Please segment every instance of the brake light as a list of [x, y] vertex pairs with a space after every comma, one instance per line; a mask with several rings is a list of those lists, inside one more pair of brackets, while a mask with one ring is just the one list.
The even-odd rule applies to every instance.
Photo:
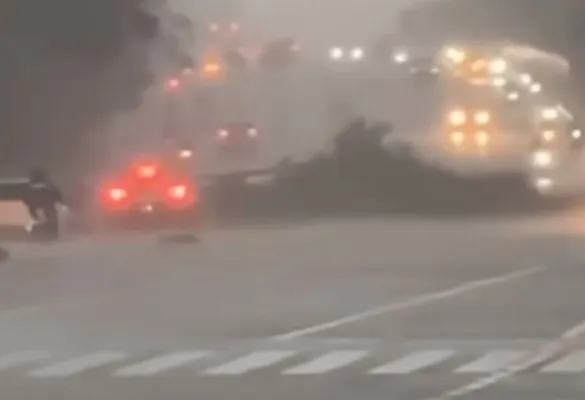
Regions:
[[197, 198], [195, 190], [192, 186], [185, 184], [178, 184], [168, 187], [166, 194], [166, 203], [168, 207], [180, 209], [191, 206], [197, 202]]
[[168, 194], [171, 199], [176, 200], [182, 200], [186, 198], [187, 194], [188, 191], [186, 186], [184, 185], [177, 185], [169, 188]]
[[119, 202], [125, 200], [128, 196], [128, 195], [127, 191], [121, 188], [113, 188], [109, 190], [108, 194], [108, 198], [111, 200], [115, 202]]
[[100, 197], [100, 202], [104, 208], [106, 210], [114, 212], [119, 211], [123, 211], [129, 208], [131, 202], [130, 198], [130, 194], [128, 190], [122, 186], [114, 185], [107, 185], [104, 189]]
[[157, 172], [157, 170], [156, 166], [152, 165], [142, 165], [138, 167], [137, 171], [137, 175], [141, 178], [151, 178], [155, 176]]
[[227, 138], [229, 136], [229, 132], [227, 130], [223, 129], [218, 132], [219, 137], [223, 139]]

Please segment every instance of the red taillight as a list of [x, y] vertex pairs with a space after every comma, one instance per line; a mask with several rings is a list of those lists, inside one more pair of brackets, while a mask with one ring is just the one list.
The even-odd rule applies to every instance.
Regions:
[[106, 209], [110, 211], [122, 211], [127, 209], [131, 203], [130, 198], [129, 192], [125, 188], [117, 186], [110, 186], [105, 188], [104, 192], [102, 194], [101, 200], [102, 206]]
[[118, 202], [122, 201], [128, 198], [128, 194], [127, 191], [121, 188], [111, 188], [108, 193], [108, 197], [111, 201]]
[[197, 200], [197, 194], [195, 190], [192, 186], [185, 184], [178, 184], [168, 187], [166, 193], [166, 202], [169, 207], [176, 208], [183, 208], [192, 206]]
[[143, 178], [152, 178], [156, 175], [157, 171], [157, 167], [153, 165], [142, 165], [138, 167], [137, 172], [138, 177]]
[[177, 185], [169, 188], [168, 193], [168, 195], [171, 199], [176, 200], [182, 200], [186, 198], [188, 193], [188, 188], [184, 185]]

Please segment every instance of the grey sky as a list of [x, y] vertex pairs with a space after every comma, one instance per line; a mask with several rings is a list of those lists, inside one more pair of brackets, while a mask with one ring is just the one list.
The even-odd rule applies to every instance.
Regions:
[[242, 15], [245, 23], [252, 26], [263, 34], [274, 35], [293, 35], [305, 41], [331, 43], [339, 41], [343, 44], [347, 41], [365, 41], [383, 34], [392, 32], [397, 11], [404, 6], [427, 1], [429, 0], [264, 0], [169, 0], [175, 9], [189, 15], [194, 19], [215, 15], [226, 15], [237, 14]]

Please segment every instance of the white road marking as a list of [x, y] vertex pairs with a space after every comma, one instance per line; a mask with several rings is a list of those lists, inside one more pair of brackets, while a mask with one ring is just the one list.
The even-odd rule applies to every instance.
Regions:
[[283, 375], [310, 375], [327, 373], [333, 370], [341, 368], [351, 364], [365, 357], [369, 353], [366, 351], [334, 351], [311, 361], [283, 371]]
[[536, 273], [542, 272], [547, 269], [543, 267], [535, 267], [512, 273], [485, 279], [473, 281], [442, 291], [430, 293], [424, 295], [399, 302], [389, 304], [327, 322], [308, 327], [272, 337], [273, 340], [285, 341], [336, 328], [345, 325], [357, 322], [380, 315], [399, 311], [423, 305], [470, 292], [475, 290], [494, 285], [505, 283], [532, 275]]
[[0, 357], [0, 370], [6, 370], [11, 368], [20, 366], [44, 360], [50, 357], [51, 355], [50, 353], [43, 351], [21, 351], [7, 354]]
[[193, 351], [191, 352], [182, 352], [167, 354], [142, 362], [124, 367], [114, 372], [114, 375], [118, 377], [128, 377], [151, 376], [184, 366], [200, 359], [207, 357], [213, 353], [206, 351]]
[[585, 372], [585, 351], [581, 350], [582, 351], [577, 351], [567, 355], [541, 369], [540, 372], [549, 373], [576, 373]]
[[205, 375], [238, 375], [255, 370], [273, 365], [282, 361], [294, 355], [297, 352], [291, 351], [259, 351], [237, 359], [233, 361], [207, 370], [202, 373]]
[[[466, 395], [497, 383], [518, 373], [542, 364], [548, 363], [539, 369], [538, 373], [576, 374], [585, 372], [585, 349], [568, 353], [560, 342], [553, 342], [533, 353], [525, 349], [515, 350], [499, 350], [487, 351], [480, 356], [475, 355], [475, 360], [450, 371], [455, 374], [486, 374], [488, 375], [467, 385], [429, 400], [445, 400]], [[32, 372], [27, 375], [31, 377], [69, 377], [82, 372], [128, 359], [127, 355], [109, 352], [98, 352], [60, 361], [49, 361], [56, 356], [44, 351], [20, 351], [6, 354], [0, 357], [0, 371], [37, 364]], [[405, 375], [419, 372], [431, 367], [442, 367], [445, 374], [446, 363], [457, 355], [464, 356], [467, 352], [453, 349], [434, 349], [414, 351], [401, 358], [396, 359], [364, 372], [369, 375]], [[213, 355], [214, 351], [182, 351], [162, 354], [139, 362], [131, 363], [115, 368], [111, 375], [118, 377], [150, 377], [191, 364], [198, 360]], [[303, 351], [277, 349], [255, 351], [207, 369], [199, 374], [205, 376], [237, 376], [271, 366], [276, 367], [279, 363], [296, 355], [303, 355]], [[365, 350], [334, 350], [282, 371], [282, 375], [313, 375], [324, 374], [356, 363], [373, 353], [373, 349]], [[48, 364], [37, 366], [42, 362], [48, 360]]]
[[553, 358], [565, 349], [570, 342], [576, 339], [585, 333], [585, 321], [584, 321], [566, 331], [555, 341], [542, 347], [535, 355], [518, 363], [511, 365], [484, 378], [479, 379], [469, 384], [445, 393], [437, 397], [429, 398], [424, 400], [447, 400], [464, 396], [484, 389], [512, 377], [517, 374], [534, 367]]
[[369, 371], [368, 374], [378, 375], [395, 374], [408, 374], [443, 362], [452, 357], [457, 352], [450, 350], [431, 350], [416, 352], [393, 362], [378, 367]]
[[90, 369], [100, 367], [112, 363], [120, 361], [126, 358], [124, 354], [108, 352], [96, 353], [76, 358], [55, 363], [43, 368], [35, 370], [29, 373], [28, 376], [38, 378], [53, 378], [68, 377], [78, 373], [80, 373]]
[[526, 352], [518, 351], [494, 351], [486, 354], [482, 357], [472, 362], [455, 369], [455, 373], [459, 374], [472, 373], [492, 373], [520, 360], [528, 354]]

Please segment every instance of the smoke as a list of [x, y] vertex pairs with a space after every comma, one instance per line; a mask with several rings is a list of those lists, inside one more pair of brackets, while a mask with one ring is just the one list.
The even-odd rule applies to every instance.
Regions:
[[[153, 49], [166, 45], [165, 40], [161, 41], [161, 12], [166, 10], [164, 0], [133, 0], [61, 0], [41, 1], [3, 0], [0, 4], [0, 49], [2, 56], [0, 67], [0, 166], [3, 172], [18, 173], [33, 164], [47, 165], [58, 171], [77, 170], [93, 158], [99, 158], [100, 145], [106, 140], [103, 130], [108, 120], [119, 114], [131, 111], [140, 105], [143, 92], [153, 81], [152, 59]], [[166, 52], [167, 64], [172, 66], [182, 55], [177, 51]], [[166, 31], [166, 42], [171, 40], [172, 32]]]

